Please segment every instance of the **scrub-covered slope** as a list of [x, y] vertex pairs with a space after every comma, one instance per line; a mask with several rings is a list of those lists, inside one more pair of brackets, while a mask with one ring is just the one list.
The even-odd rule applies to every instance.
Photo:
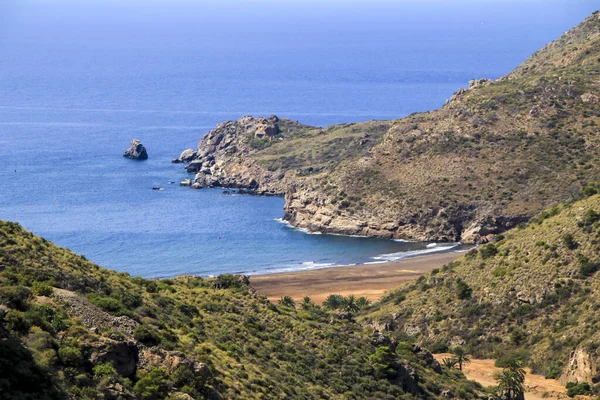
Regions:
[[212, 279], [185, 277], [169, 280], [147, 280], [107, 270], [26, 231], [16, 223], [0, 222], [0, 399], [48, 399], [65, 398], [90, 399], [182, 399], [221, 398], [304, 399], [343, 398], [347, 399], [439, 397], [445, 389], [472, 398], [478, 386], [465, 380], [459, 372], [441, 367], [426, 350], [388, 338], [354, 323], [352, 312], [330, 313], [309, 302], [300, 307], [275, 305], [254, 293], [244, 277], [227, 275]]
[[[457, 260], [408, 285], [386, 295], [379, 304], [362, 319], [362, 323], [370, 323], [404, 335], [409, 335], [432, 350], [443, 351], [457, 345], [465, 345], [477, 358], [503, 358], [512, 353], [526, 362], [536, 371], [553, 378], [561, 377], [563, 383], [574, 381], [584, 381], [590, 384], [600, 381], [600, 372], [597, 368], [600, 339], [600, 221], [600, 195], [593, 195], [587, 199], [550, 209], [533, 218], [528, 224], [510, 231], [488, 244], [473, 250]], [[599, 192], [596, 188], [588, 186], [586, 192]]]
[[414, 114], [401, 120], [335, 125], [324, 129], [306, 126], [287, 120], [245, 117], [237, 121], [224, 123], [202, 138], [197, 151], [189, 150], [178, 160], [192, 163], [187, 170], [197, 173], [190, 183], [196, 187], [213, 186], [238, 186], [262, 192], [286, 194], [285, 217], [294, 225], [317, 231], [435, 241], [485, 241], [486, 235], [503, 231], [529, 218], [548, 206], [569, 200], [578, 195], [584, 183], [597, 180], [600, 174], [598, 125], [600, 120], [600, 14], [594, 13], [578, 26], [538, 52], [505, 78], [494, 81], [484, 79], [471, 81], [469, 89], [460, 89], [443, 108], [430, 112]]

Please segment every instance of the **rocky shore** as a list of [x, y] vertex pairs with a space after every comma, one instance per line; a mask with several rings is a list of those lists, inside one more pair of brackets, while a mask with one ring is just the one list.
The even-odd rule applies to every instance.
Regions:
[[[460, 89], [440, 109], [395, 120], [342, 124], [319, 128], [272, 116], [268, 118], [246, 117], [222, 123], [202, 138], [197, 149], [187, 149], [174, 162], [183, 163], [194, 177], [183, 184], [197, 189], [205, 187], [240, 188], [256, 194], [285, 195], [284, 219], [294, 226], [321, 232], [423, 241], [481, 243], [529, 219], [549, 207], [581, 197], [583, 185], [598, 181], [600, 167], [594, 161], [600, 152], [593, 116], [598, 114], [598, 82], [591, 78], [597, 61], [590, 49], [598, 18], [595, 13], [580, 27], [536, 53], [507, 76], [494, 81], [487, 79], [471, 80], [468, 88]], [[575, 49], [570, 47], [566, 39], [583, 44]], [[579, 72], [583, 66], [592, 72], [584, 75]]]

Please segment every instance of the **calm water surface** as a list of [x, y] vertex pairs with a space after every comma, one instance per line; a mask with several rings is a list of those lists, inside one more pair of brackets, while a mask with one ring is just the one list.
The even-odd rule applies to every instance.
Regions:
[[[221, 190], [192, 191], [169, 183], [187, 178], [180, 165], [169, 164], [183, 149], [196, 146], [199, 138], [218, 122], [246, 115], [277, 115], [316, 125], [393, 118], [438, 107], [459, 87], [464, 87], [470, 79], [482, 77], [496, 78], [510, 71], [531, 53], [583, 19], [597, 7], [593, 1], [489, 1], [359, 2], [247, 2], [85, 1], [7, 0], [0, 2], [0, 219], [19, 221], [23, 226], [104, 266], [146, 277], [171, 276], [187, 273], [211, 275], [227, 272], [269, 272], [343, 264], [384, 261], [437, 250], [444, 246], [303, 233], [277, 221], [282, 215], [283, 198], [223, 195]], [[120, 156], [133, 136], [141, 139], [151, 155], [147, 162], [133, 162]], [[164, 191], [152, 191], [153, 186], [165, 187]]]

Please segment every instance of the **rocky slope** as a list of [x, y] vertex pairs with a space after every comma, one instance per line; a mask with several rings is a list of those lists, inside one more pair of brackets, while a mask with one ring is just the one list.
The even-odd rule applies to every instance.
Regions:
[[221, 124], [201, 139], [197, 151], [187, 149], [177, 161], [190, 163], [187, 170], [196, 174], [189, 184], [197, 188], [208, 186], [244, 187], [262, 193], [285, 194], [285, 218], [294, 225], [316, 231], [418, 240], [478, 242], [525, 221], [546, 207], [578, 196], [584, 183], [597, 180], [600, 174], [598, 130], [600, 103], [600, 15], [596, 12], [578, 26], [541, 50], [504, 78], [494, 81], [484, 79], [471, 81], [468, 89], [459, 89], [442, 109], [426, 113], [418, 113], [399, 120], [337, 125], [321, 129], [282, 119], [248, 117]]
[[307, 301], [297, 308], [292, 304], [276, 305], [253, 292], [246, 277], [224, 275], [211, 280], [193, 277], [151, 281], [104, 269], [23, 229], [17, 224], [0, 221], [0, 399], [287, 399], [379, 399], [442, 398], [444, 392], [460, 393], [463, 398], [476, 398], [482, 387], [466, 380], [460, 372], [441, 367], [427, 350], [362, 327], [354, 321], [355, 310], [331, 312]]
[[[600, 341], [600, 233], [600, 195], [596, 194], [586, 199], [550, 209], [533, 218], [528, 224], [497, 237], [493, 242], [475, 249], [456, 261], [424, 277], [385, 296], [380, 303], [362, 317], [361, 321], [403, 337], [409, 336], [432, 350], [443, 352], [455, 345], [465, 345], [476, 358], [507, 358], [507, 353], [528, 363], [535, 371], [560, 380], [564, 385], [570, 382], [588, 382], [595, 393], [600, 393], [600, 373], [598, 369]], [[586, 193], [598, 193], [598, 186], [587, 186]]]

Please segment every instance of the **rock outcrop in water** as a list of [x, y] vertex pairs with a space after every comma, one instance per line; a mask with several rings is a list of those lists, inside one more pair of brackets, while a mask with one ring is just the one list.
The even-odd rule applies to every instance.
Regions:
[[598, 74], [600, 21], [596, 12], [584, 22], [538, 52], [510, 74], [495, 81], [484, 79], [470, 81], [468, 89], [460, 89], [445, 106], [432, 112], [414, 114], [399, 120], [336, 125], [325, 128], [306, 126], [286, 119], [248, 117], [220, 124], [203, 138], [193, 155], [187, 150], [177, 161], [190, 163], [185, 168], [195, 175], [191, 188], [222, 187], [244, 188], [254, 192], [285, 195], [285, 219], [295, 226], [315, 231], [413, 240], [481, 242], [530, 218], [548, 206], [577, 198], [584, 183], [598, 180], [600, 168], [593, 160], [600, 156], [597, 126], [600, 110], [593, 94], [600, 92], [600, 83], [592, 78]]
[[131, 159], [140, 160], [144, 160], [148, 159], [148, 155], [146, 149], [143, 145], [139, 139], [133, 139], [130, 143], [130, 147], [126, 150], [123, 156]]

